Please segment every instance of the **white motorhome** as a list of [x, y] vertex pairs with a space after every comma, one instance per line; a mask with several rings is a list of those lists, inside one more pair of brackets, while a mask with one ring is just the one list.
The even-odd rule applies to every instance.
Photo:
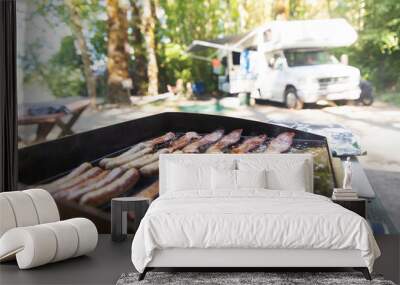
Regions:
[[[316, 103], [322, 100], [326, 101], [345, 100], [359, 100], [361, 92], [360, 86], [361, 80], [359, 69], [340, 62], [328, 49], [349, 46], [357, 40], [357, 32], [343, 19], [330, 19], [328, 20], [279, 21], [271, 22], [246, 34], [208, 41], [195, 40], [188, 49], [193, 57], [213, 61], [214, 70], [218, 75], [218, 84], [219, 90], [230, 94], [246, 93], [257, 99], [265, 99], [285, 103], [288, 108], [301, 109], [304, 103]], [[208, 48], [213, 48], [217, 51], [210, 57], [206, 58], [194, 54]], [[372, 92], [368, 89], [371, 100], [362, 102], [367, 105], [372, 103]]]

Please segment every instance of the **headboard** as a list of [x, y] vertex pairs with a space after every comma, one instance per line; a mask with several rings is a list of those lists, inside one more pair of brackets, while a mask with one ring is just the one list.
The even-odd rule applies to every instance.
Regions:
[[260, 162], [266, 165], [270, 165], [282, 162], [289, 164], [293, 163], [304, 162], [306, 170], [305, 172], [306, 177], [307, 191], [313, 193], [313, 158], [311, 154], [161, 154], [159, 162], [159, 194], [161, 195], [167, 192], [168, 170], [168, 163], [175, 163], [189, 166], [203, 166], [208, 165], [212, 166], [222, 162], [232, 162], [236, 168], [239, 161], [255, 161]]

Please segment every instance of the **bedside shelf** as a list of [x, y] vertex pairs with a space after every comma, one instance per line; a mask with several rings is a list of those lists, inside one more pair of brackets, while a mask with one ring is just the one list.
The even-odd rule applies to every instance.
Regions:
[[336, 199], [332, 199], [333, 202], [340, 205], [345, 208], [356, 213], [364, 218], [368, 217], [367, 216], [366, 206], [367, 200], [365, 199], [360, 198], [356, 199], [342, 200]]

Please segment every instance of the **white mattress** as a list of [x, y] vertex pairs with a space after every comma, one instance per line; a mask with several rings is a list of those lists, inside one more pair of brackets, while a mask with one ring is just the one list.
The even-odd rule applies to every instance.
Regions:
[[310, 193], [259, 189], [251, 189], [247, 191], [237, 191], [229, 196], [216, 197], [212, 196], [199, 196], [197, 192], [186, 191], [179, 193], [173, 192], [165, 194], [153, 202], [142, 221], [134, 238], [132, 246], [132, 260], [135, 267], [141, 273], [152, 260], [156, 250], [175, 248], [188, 249], [221, 249], [225, 248], [250, 249], [322, 249], [345, 250], [359, 250], [365, 264], [371, 272], [375, 258], [379, 256], [380, 252], [368, 223], [360, 216], [332, 202], [328, 198]]

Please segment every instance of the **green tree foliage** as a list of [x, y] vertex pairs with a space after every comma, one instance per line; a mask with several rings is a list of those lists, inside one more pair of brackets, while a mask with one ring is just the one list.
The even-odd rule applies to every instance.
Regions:
[[379, 0], [381, 1], [366, 0], [359, 35], [359, 39], [355, 46], [347, 49], [353, 62], [353, 64], [360, 67], [365, 78], [372, 81], [374, 85], [377, 89], [381, 89], [400, 90], [400, 1], [394, 0]]
[[61, 43], [60, 49], [47, 63], [42, 63], [38, 61], [39, 56], [33, 51], [37, 49], [35, 46], [31, 46], [31, 51], [24, 60], [25, 64], [24, 68], [25, 72], [25, 82], [31, 82], [37, 80], [46, 82], [53, 95], [57, 97], [80, 96], [86, 96], [87, 92], [85, 84], [85, 79], [83, 73], [83, 68], [81, 58], [76, 52], [74, 44], [74, 38], [71, 36], [65, 36]]

